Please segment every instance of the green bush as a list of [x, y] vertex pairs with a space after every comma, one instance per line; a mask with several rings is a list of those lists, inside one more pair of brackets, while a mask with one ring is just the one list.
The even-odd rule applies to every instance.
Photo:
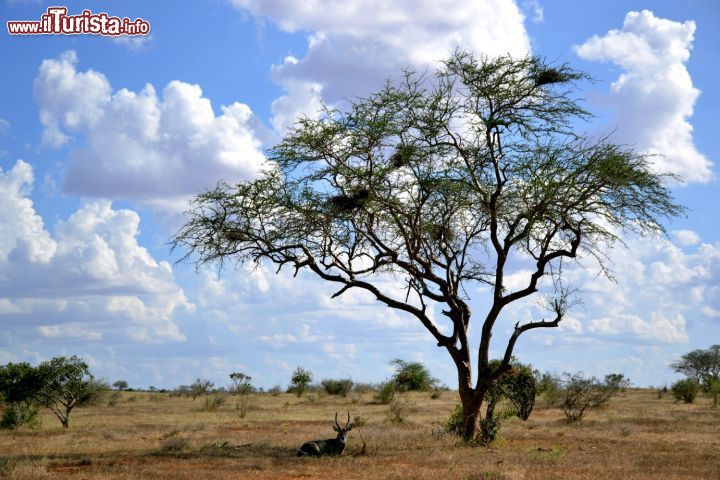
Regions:
[[503, 397], [507, 398], [513, 406], [517, 417], [523, 420], [528, 419], [534, 407], [537, 390], [536, 381], [531, 367], [516, 362], [513, 366], [511, 370], [507, 372], [501, 377], [499, 387]]
[[385, 404], [389, 404], [394, 399], [396, 392], [396, 385], [394, 381], [390, 380], [379, 385], [377, 392], [375, 395], [375, 400], [380, 403]]
[[700, 390], [700, 384], [696, 380], [688, 378], [679, 381], [672, 385], [671, 389], [672, 393], [676, 400], [681, 400], [687, 403], [693, 403]]
[[325, 392], [329, 395], [337, 395], [345, 397], [352, 391], [353, 385], [353, 381], [349, 378], [344, 379], [336, 380], [333, 379], [323, 380], [321, 384]]
[[419, 362], [407, 362], [400, 359], [395, 359], [389, 363], [397, 368], [393, 378], [397, 390], [402, 392], [409, 391], [424, 391], [431, 390], [438, 383], [437, 379], [433, 378], [425, 366]]
[[32, 402], [22, 401], [6, 404], [0, 420], [0, 428], [5, 429], [17, 429], [24, 426], [32, 428], [39, 426], [39, 405]]
[[452, 434], [458, 435], [462, 435], [463, 431], [464, 423], [463, 414], [464, 410], [462, 404], [459, 402], [451, 412], [444, 426], [445, 432]]
[[712, 398], [714, 407], [717, 407], [720, 402], [720, 378], [712, 378], [709, 382], [707, 391], [708, 395]]

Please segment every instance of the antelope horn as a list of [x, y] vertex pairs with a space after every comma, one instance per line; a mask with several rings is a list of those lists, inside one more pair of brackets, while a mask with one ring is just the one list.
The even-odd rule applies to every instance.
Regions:
[[335, 426], [339, 429], [340, 429], [337, 418], [337, 413], [336, 411], [335, 418]]
[[347, 421], [347, 422], [344, 428], [347, 428], [349, 426], [350, 422], [350, 414], [348, 410]]

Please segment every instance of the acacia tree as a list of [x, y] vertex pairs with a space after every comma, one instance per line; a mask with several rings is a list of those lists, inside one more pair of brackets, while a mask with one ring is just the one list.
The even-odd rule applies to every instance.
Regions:
[[720, 380], [720, 345], [711, 345], [707, 350], [697, 349], [683, 355], [678, 361], [674, 362], [671, 366], [677, 372], [683, 374], [701, 384], [707, 390], [714, 380]]
[[[552, 66], [539, 58], [477, 58], [466, 52], [455, 52], [432, 77], [407, 73], [400, 85], [389, 85], [369, 98], [354, 100], [346, 111], [326, 107], [318, 119], [301, 118], [278, 145], [269, 151], [269, 167], [258, 180], [232, 185], [220, 182], [215, 189], [196, 196], [186, 222], [174, 238], [173, 248], [184, 248], [184, 259], [192, 258], [196, 264], [262, 262], [308, 271], [339, 287], [333, 298], [353, 288], [370, 292], [379, 302], [418, 318], [456, 365], [464, 418], [463, 437], [474, 439], [486, 394], [511, 367], [512, 350], [521, 334], [533, 329], [558, 326], [569, 305], [567, 289], [561, 286], [562, 262], [594, 255], [601, 260], [600, 245], [616, 241], [623, 230], [645, 233], [663, 233], [662, 219], [682, 213], [660, 176], [650, 169], [647, 157], [604, 139], [590, 139], [573, 132], [573, 121], [590, 116], [573, 97], [576, 83], [587, 76], [564, 65]], [[552, 318], [516, 324], [499, 361], [491, 364], [490, 349], [493, 329], [506, 306], [536, 293], [546, 277], [554, 278], [555, 294], [551, 299]], [[467, 336], [472, 314], [467, 293], [471, 284], [489, 285], [490, 307], [480, 314], [480, 342], [472, 347]], [[532, 259], [525, 286], [511, 291], [505, 280], [517, 265], [512, 256]], [[402, 292], [384, 287], [389, 276], [402, 282]], [[434, 318], [431, 312], [437, 307], [445, 317]]]

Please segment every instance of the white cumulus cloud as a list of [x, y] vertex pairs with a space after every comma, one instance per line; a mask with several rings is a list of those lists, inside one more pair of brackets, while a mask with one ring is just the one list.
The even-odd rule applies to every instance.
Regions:
[[712, 163], [694, 146], [692, 134], [693, 128], [689, 121], [700, 92], [693, 84], [692, 79], [685, 65], [690, 56], [696, 26], [694, 21], [678, 22], [657, 17], [650, 11], [644, 10], [640, 12], [630, 12], [626, 15], [622, 29], [611, 30], [602, 36], [595, 35], [582, 44], [574, 47], [576, 52], [583, 59], [615, 63], [623, 69], [622, 74], [611, 84], [611, 93], [606, 100], [616, 113], [615, 123], [618, 127], [613, 139], [634, 146], [641, 150], [654, 155], [651, 159], [657, 171], [675, 173], [685, 182], [707, 182], [713, 178]]
[[[0, 313], [6, 323], [26, 326], [36, 324], [38, 333], [47, 338], [71, 337], [97, 341], [103, 337], [100, 326], [139, 340], [154, 342], [184, 340], [174, 318], [177, 313], [192, 311], [194, 307], [174, 280], [171, 266], [166, 261], [157, 261], [137, 241], [140, 220], [138, 214], [131, 210], [115, 210], [109, 201], [86, 202], [66, 220], [57, 222], [54, 235], [47, 229], [28, 196], [33, 183], [33, 173], [30, 165], [20, 159], [9, 172], [0, 172], [0, 293]], [[88, 321], [85, 327], [79, 320]]]
[[274, 126], [284, 128], [299, 114], [315, 115], [319, 97], [330, 104], [359, 95], [364, 95], [379, 88], [388, 77], [397, 76], [403, 68], [416, 69], [421, 72], [436, 65], [457, 48], [467, 48], [478, 54], [499, 55], [504, 54], [523, 55], [529, 52], [530, 45], [521, 10], [513, 0], [479, 0], [471, 2], [456, 0], [408, 0], [400, 1], [362, 0], [297, 2], [290, 0], [233, 0], [233, 4], [243, 12], [249, 12], [261, 22], [268, 20], [288, 32], [304, 32], [308, 34], [308, 49], [303, 59], [288, 55], [281, 64], [273, 66], [273, 79], [287, 91], [273, 106]]
[[83, 72], [77, 70], [78, 56], [72, 50], [55, 59], [44, 60], [35, 79], [34, 90], [44, 128], [44, 139], [47, 144], [58, 147], [74, 136], [84, 136], [83, 147], [72, 150], [63, 189], [68, 193], [94, 197], [134, 199], [164, 208], [214, 185], [220, 178], [230, 182], [250, 179], [257, 175], [265, 160], [257, 133], [263, 127], [247, 105], [237, 102], [221, 108], [221, 113], [216, 115], [209, 99], [204, 97], [200, 86], [175, 80], [167, 84], [159, 96], [153, 86], [148, 84], [139, 92], [122, 89], [113, 91], [107, 78], [101, 73], [90, 70]]

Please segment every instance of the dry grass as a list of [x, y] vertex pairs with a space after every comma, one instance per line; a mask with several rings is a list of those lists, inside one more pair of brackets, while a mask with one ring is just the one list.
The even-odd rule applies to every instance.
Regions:
[[[704, 398], [689, 406], [666, 398], [658, 399], [654, 390], [632, 390], [613, 400], [608, 408], [590, 411], [580, 424], [567, 424], [558, 410], [537, 408], [526, 423], [516, 419], [505, 421], [500, 440], [489, 448], [464, 447], [456, 438], [441, 433], [442, 425], [458, 398], [451, 391], [434, 400], [426, 393], [406, 396], [412, 406], [404, 423], [387, 423], [387, 406], [374, 404], [370, 392], [358, 399], [330, 397], [316, 394], [312, 402], [286, 394], [255, 396], [245, 418], [240, 418], [235, 407], [238, 398], [228, 398], [215, 412], [201, 411], [205, 401], [159, 394], [124, 392], [113, 404], [74, 410], [69, 431], [64, 431], [56, 420], [45, 411], [41, 428], [36, 430], [0, 431], [0, 478], [19, 479], [71, 478], [76, 479], [273, 479], [277, 478], [420, 479], [587, 479], [610, 478], [635, 479], [677, 479], [720, 478], [720, 412]], [[343, 418], [346, 411], [367, 420], [364, 426], [352, 430], [345, 455], [339, 458], [296, 458], [296, 449], [306, 440], [333, 437], [332, 418], [337, 410]], [[360, 434], [366, 443], [363, 453]]]

